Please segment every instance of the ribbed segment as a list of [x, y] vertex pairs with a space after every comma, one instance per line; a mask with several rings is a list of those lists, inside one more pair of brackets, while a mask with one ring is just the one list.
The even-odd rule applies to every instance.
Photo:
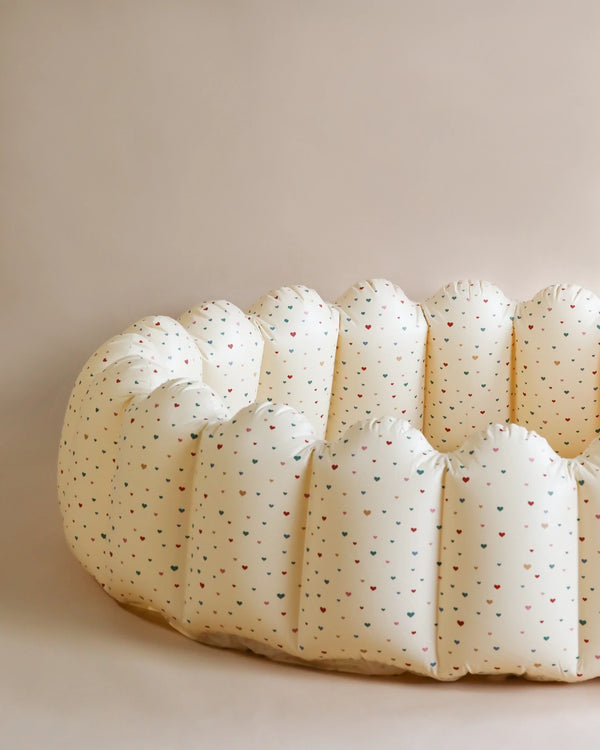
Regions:
[[202, 435], [190, 528], [189, 565], [184, 616], [186, 632], [197, 635], [207, 632], [227, 633], [250, 638], [279, 650], [295, 652], [299, 593], [307, 498], [307, 481], [315, 433], [305, 416], [286, 406], [263, 404], [247, 407], [231, 420]]
[[227, 418], [227, 412], [219, 398], [208, 386], [192, 381], [170, 380], [146, 396], [136, 398], [124, 412], [122, 433], [118, 445], [118, 454], [112, 499], [109, 511], [110, 530], [108, 535], [110, 575], [106, 588], [116, 599], [153, 608], [170, 619], [179, 620], [183, 606], [182, 578], [186, 564], [186, 545], [194, 474], [200, 434], [208, 422]]
[[180, 317], [179, 321], [195, 341], [203, 360], [202, 380], [219, 395], [231, 416], [244, 407], [256, 401], [264, 343], [261, 335], [257, 328], [247, 317], [244, 312], [228, 301], [219, 300], [205, 303], [192, 308]]
[[66, 416], [59, 455], [58, 486], [61, 509], [67, 541], [82, 564], [102, 585], [108, 584], [111, 576], [108, 553], [109, 517], [112, 491], [125, 410], [134, 396], [146, 394], [165, 381], [168, 376], [161, 365], [144, 357], [135, 355], [118, 359], [104, 369], [81, 380]]
[[448, 285], [424, 303], [423, 307], [429, 327], [426, 358], [424, 434], [436, 449], [446, 451], [457, 450], [474, 431], [495, 423], [508, 424], [511, 416], [510, 389], [511, 385], [512, 339], [514, 303], [507, 299], [499, 289], [489, 283], [464, 281]]
[[600, 438], [597, 438], [581, 458], [572, 462], [578, 493], [578, 540], [579, 544], [578, 557], [578, 600], [579, 606], [577, 627], [579, 632], [579, 650], [578, 675], [587, 678], [600, 676], [600, 587], [598, 578], [598, 568], [600, 545]]
[[125, 329], [124, 334], [133, 334], [138, 336], [138, 342], [140, 346], [150, 347], [150, 350], [146, 349], [146, 356], [150, 362], [158, 362], [166, 371], [170, 378], [183, 377], [198, 381], [202, 379], [202, 357], [193, 338], [178, 321], [166, 316], [147, 316]]
[[123, 333], [109, 340], [90, 357], [79, 376], [72, 393], [64, 422], [59, 453], [58, 476], [58, 493], [67, 541], [82, 564], [103, 585], [110, 584], [110, 557], [107, 550], [110, 530], [109, 518], [112, 491], [125, 410], [133, 397], [146, 395], [172, 377], [181, 376], [196, 380], [202, 375], [202, 359], [194, 342], [179, 323], [167, 316], [151, 316], [131, 325]]
[[600, 411], [598, 398], [600, 333], [600, 298], [576, 286], [554, 285], [539, 292], [533, 299], [518, 305], [515, 322], [515, 421], [545, 437], [556, 452], [565, 457], [578, 456], [600, 431]]
[[505, 673], [525, 674], [534, 679], [575, 679], [577, 671], [578, 640], [577, 635], [577, 489], [567, 460], [559, 458], [542, 438], [515, 425], [507, 427], [495, 426], [474, 436], [457, 452], [450, 455], [444, 497], [441, 564], [439, 633], [440, 675], [448, 678], [469, 672], [486, 674]]
[[427, 325], [420, 306], [408, 299], [399, 287], [386, 280], [376, 279], [357, 283], [338, 299], [336, 304], [340, 312], [340, 327], [336, 357], [332, 396], [326, 438], [335, 440], [352, 424], [366, 418], [393, 416], [404, 419], [419, 430], [422, 426], [425, 349], [427, 337]]
[[325, 437], [330, 400], [339, 324], [339, 315], [325, 303], [315, 291], [301, 286], [279, 288], [260, 299], [249, 311], [251, 318], [258, 326], [264, 338], [264, 350], [257, 396], [257, 402], [266, 401], [293, 406], [304, 414], [314, 427], [319, 437]]
[[355, 425], [338, 441], [328, 443], [314, 456], [307, 525], [299, 629], [300, 653], [304, 658], [323, 661], [336, 660], [362, 660], [429, 675], [436, 673], [436, 603], [442, 481], [445, 459], [431, 448], [421, 433], [399, 420], [388, 417]]

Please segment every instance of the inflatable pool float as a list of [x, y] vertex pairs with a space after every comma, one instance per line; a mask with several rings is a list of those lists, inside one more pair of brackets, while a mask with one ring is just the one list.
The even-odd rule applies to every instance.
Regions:
[[76, 381], [66, 413], [59, 450], [58, 489], [67, 542], [81, 563], [116, 602], [157, 612], [180, 633], [207, 644], [251, 650], [272, 658], [331, 669], [382, 674], [410, 672], [450, 681], [467, 674], [523, 675], [533, 680], [578, 681], [600, 675], [600, 417], [599, 398], [600, 298], [575, 285], [551, 285], [526, 302], [513, 302], [489, 282], [451, 283], [422, 304], [412, 303], [394, 283], [378, 279], [356, 284], [331, 305], [303, 286], [284, 287], [263, 297], [246, 313], [224, 300], [197, 305], [177, 320], [163, 316], [143, 318], [103, 345], [90, 358]]

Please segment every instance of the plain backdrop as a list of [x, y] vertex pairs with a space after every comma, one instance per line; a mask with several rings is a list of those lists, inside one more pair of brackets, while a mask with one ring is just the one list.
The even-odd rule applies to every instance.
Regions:
[[457, 278], [484, 278], [499, 285], [510, 298], [525, 299], [553, 281], [576, 282], [600, 293], [600, 4], [593, 0], [418, 0], [229, 1], [191, 0], [0, 0], [0, 747], [5, 748], [316, 748], [537, 747], [573, 743], [591, 747], [600, 729], [598, 682], [570, 686], [468, 679], [449, 686], [419, 679], [377, 679], [320, 673], [205, 647], [118, 607], [80, 568], [64, 543], [55, 490], [55, 464], [61, 421], [73, 381], [87, 357], [100, 343], [147, 313], [179, 314], [195, 302], [226, 297], [244, 309], [265, 292], [284, 284], [306, 283], [331, 302], [360, 278], [387, 277], [418, 301]]

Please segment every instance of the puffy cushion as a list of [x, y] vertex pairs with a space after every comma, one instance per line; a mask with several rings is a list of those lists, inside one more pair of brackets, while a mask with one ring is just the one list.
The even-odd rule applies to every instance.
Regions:
[[331, 669], [377, 673], [413, 672], [449, 681], [466, 674], [522, 674], [532, 679], [575, 681], [600, 675], [600, 427], [598, 356], [600, 341], [600, 298], [574, 285], [555, 285], [518, 304], [487, 282], [460, 282], [446, 286], [423, 304], [412, 303], [391, 281], [374, 280], [358, 283], [330, 305], [306, 287], [285, 287], [263, 297], [246, 314], [227, 301], [200, 304], [176, 320], [166, 317], [146, 317], [103, 345], [91, 356], [76, 382], [65, 417], [59, 454], [58, 487], [67, 540], [78, 559], [112, 597], [121, 603], [158, 611], [174, 628], [197, 640]]

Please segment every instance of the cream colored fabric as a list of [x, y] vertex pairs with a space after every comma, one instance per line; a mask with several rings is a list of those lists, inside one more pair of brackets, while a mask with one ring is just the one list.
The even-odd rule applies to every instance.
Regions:
[[257, 328], [239, 308], [227, 301], [222, 300], [198, 305], [179, 317], [179, 321], [194, 339], [202, 358], [202, 381], [219, 394], [230, 415], [235, 414], [239, 409], [256, 402], [264, 344], [263, 339]]
[[433, 450], [422, 435], [406, 422], [391, 418], [373, 419], [351, 426], [342, 439], [327, 443], [315, 453], [311, 480], [299, 624], [299, 648], [301, 655], [313, 660], [326, 659], [378, 662], [424, 674], [437, 674], [436, 642], [438, 561], [440, 542], [444, 457]]
[[557, 456], [543, 438], [516, 425], [503, 426], [497, 425], [475, 434], [456, 452], [448, 456], [448, 471], [445, 478], [444, 530], [440, 557], [439, 622], [439, 649], [444, 655], [442, 676], [450, 677], [470, 671], [481, 673], [508, 672], [557, 679], [576, 676], [578, 651], [578, 500], [577, 485], [568, 461]]
[[323, 301], [315, 291], [299, 286], [282, 288], [264, 296], [250, 308], [250, 320], [257, 325], [264, 338], [264, 350], [257, 396], [257, 400], [288, 404], [303, 412], [321, 436], [325, 435], [330, 401], [339, 325], [339, 314]]
[[481, 429], [492, 423], [506, 424], [510, 421], [511, 411], [512, 328], [515, 303], [509, 300], [495, 287], [488, 283], [457, 282], [444, 288], [424, 303], [424, 309], [429, 329], [427, 345], [427, 367], [425, 377], [425, 410], [424, 433], [436, 449], [446, 451], [458, 449], [474, 430]]
[[98, 349], [79, 375], [66, 414], [59, 455], [58, 486], [67, 539], [75, 555], [113, 598], [160, 612], [176, 629], [197, 640], [252, 649], [272, 657], [350, 671], [390, 673], [409, 671], [451, 681], [467, 673], [522, 674], [533, 679], [576, 681], [600, 675], [600, 582], [596, 562], [600, 549], [600, 455], [597, 352], [600, 341], [600, 299], [578, 287], [555, 285], [525, 303], [514, 303], [485, 281], [450, 284], [420, 306], [387, 280], [360, 281], [330, 306], [305, 287], [285, 287], [262, 298], [247, 315], [226, 301], [200, 304], [177, 320], [147, 317]]
[[336, 305], [340, 313], [340, 326], [327, 431], [327, 439], [336, 439], [352, 424], [362, 419], [385, 416], [396, 416], [419, 428], [422, 424], [425, 357], [427, 337], [427, 324], [421, 307], [408, 299], [399, 287], [386, 280], [376, 279], [356, 284], [337, 300]]
[[248, 407], [231, 420], [203, 432], [192, 506], [185, 614], [186, 630], [200, 637], [204, 632], [233, 633], [285, 651], [296, 651], [299, 595], [302, 577], [302, 563], [312, 450], [316, 437], [314, 429], [301, 414], [289, 407], [265, 403]]
[[582, 452], [600, 430], [600, 408], [598, 396], [599, 375], [600, 301], [597, 296], [576, 286], [556, 285], [539, 292], [533, 299], [518, 306], [515, 324], [515, 389], [514, 408], [516, 421], [546, 437], [553, 449], [562, 455], [572, 457]]

